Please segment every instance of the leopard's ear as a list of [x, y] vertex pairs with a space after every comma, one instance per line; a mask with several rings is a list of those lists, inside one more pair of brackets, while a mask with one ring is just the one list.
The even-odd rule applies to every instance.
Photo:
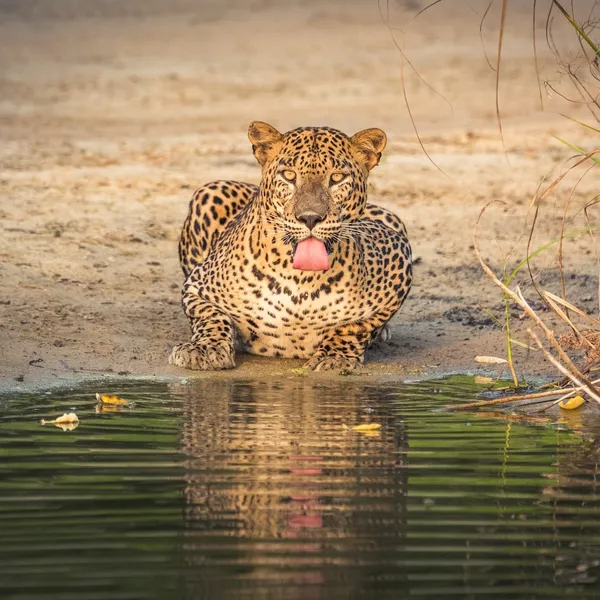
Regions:
[[248, 136], [251, 143], [254, 155], [258, 161], [263, 166], [272, 159], [279, 149], [279, 143], [283, 136], [274, 127], [264, 122], [258, 121], [254, 121], [249, 125]]
[[381, 157], [381, 153], [386, 146], [387, 138], [385, 132], [377, 128], [371, 128], [360, 131], [353, 135], [351, 139], [357, 160], [369, 170], [378, 164]]

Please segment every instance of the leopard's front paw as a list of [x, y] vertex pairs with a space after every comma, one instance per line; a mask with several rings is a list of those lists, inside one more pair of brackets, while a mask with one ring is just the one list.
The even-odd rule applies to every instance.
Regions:
[[315, 354], [305, 365], [304, 367], [315, 371], [348, 370], [354, 370], [362, 368], [362, 362], [357, 358], [334, 355], [320, 354]]
[[390, 326], [386, 323], [376, 334], [373, 341], [377, 343], [388, 343], [392, 338], [392, 332]]
[[235, 364], [233, 348], [226, 344], [221, 344], [214, 346], [197, 346], [191, 343], [185, 343], [173, 347], [169, 359], [169, 364], [193, 370], [217, 370], [234, 368]]

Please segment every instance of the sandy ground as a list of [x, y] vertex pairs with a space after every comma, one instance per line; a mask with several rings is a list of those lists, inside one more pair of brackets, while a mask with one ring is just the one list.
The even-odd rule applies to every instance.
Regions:
[[[480, 354], [505, 356], [505, 337], [482, 308], [502, 314], [500, 294], [479, 269], [473, 250], [473, 228], [481, 207], [494, 200], [479, 229], [484, 258], [500, 270], [507, 252], [511, 268], [523, 255], [529, 201], [543, 177], [558, 175], [571, 152], [552, 136], [559, 135], [593, 147], [584, 130], [559, 115], [562, 111], [585, 120], [587, 111], [544, 91], [541, 111], [532, 51], [530, 15], [514, 11], [509, 14], [500, 91], [506, 154], [495, 121], [495, 75], [486, 61], [484, 48], [493, 60], [498, 12], [489, 13], [480, 39], [479, 24], [487, 2], [445, 2], [413, 20], [422, 2], [390, 2], [386, 23], [386, 3], [369, 0], [351, 2], [229, 1], [54, 0], [0, 0], [0, 372], [3, 388], [66, 380], [78, 374], [190, 375], [166, 364], [170, 346], [188, 338], [188, 325], [179, 304], [182, 277], [177, 258], [177, 240], [193, 188], [211, 179], [230, 178], [258, 182], [260, 172], [245, 135], [249, 121], [260, 118], [285, 131], [301, 125], [330, 125], [349, 133], [370, 126], [384, 127], [390, 140], [381, 165], [371, 174], [371, 198], [398, 212], [407, 224], [417, 262], [413, 293], [393, 322], [393, 343], [368, 353], [367, 373], [419, 377], [454, 371], [491, 371], [473, 361]], [[582, 236], [566, 244], [568, 296], [588, 312], [597, 312], [598, 279], [592, 243]], [[583, 170], [568, 177], [543, 205], [533, 248], [559, 232], [563, 204]], [[299, 362], [240, 356], [234, 376], [287, 373]], [[569, 89], [543, 39], [544, 15], [538, 22], [540, 75], [560, 88]], [[426, 150], [442, 172], [428, 160], [417, 142], [404, 101], [399, 44], [430, 88], [405, 66], [406, 92]], [[553, 249], [535, 263], [539, 283], [558, 292]], [[550, 372], [538, 355], [519, 350], [518, 368], [530, 378]], [[593, 172], [582, 179], [571, 196], [574, 209], [598, 190]], [[527, 341], [523, 319], [513, 310], [514, 337]], [[568, 31], [557, 26], [555, 40], [567, 46]]]

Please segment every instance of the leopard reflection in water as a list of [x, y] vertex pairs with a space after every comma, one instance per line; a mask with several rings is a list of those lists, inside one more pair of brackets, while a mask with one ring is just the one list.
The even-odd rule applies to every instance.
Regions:
[[[358, 552], [363, 547], [375, 552], [381, 540], [395, 535], [397, 543], [405, 530], [407, 473], [404, 462], [408, 445], [402, 420], [392, 414], [390, 405], [381, 397], [381, 387], [371, 389], [368, 385], [320, 384], [301, 378], [292, 378], [274, 382], [199, 381], [177, 393], [186, 395], [181, 446], [186, 456], [185, 554], [190, 565], [203, 565], [212, 562], [206, 550], [212, 544], [218, 546], [241, 571], [254, 577], [287, 578], [296, 583], [339, 584], [339, 576], [350, 586], [360, 585], [360, 578], [350, 570], [330, 569], [338, 561], [331, 552], [337, 540], [344, 540], [344, 546]], [[211, 564], [210, 574], [202, 569], [193, 571], [193, 585], [206, 586], [221, 574], [227, 583], [231, 567]], [[366, 435], [344, 428], [373, 420], [383, 426], [375, 435]]]

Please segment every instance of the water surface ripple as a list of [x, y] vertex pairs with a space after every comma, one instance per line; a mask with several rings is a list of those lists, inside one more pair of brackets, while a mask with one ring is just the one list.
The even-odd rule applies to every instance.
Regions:
[[[298, 376], [280, 380], [250, 381], [202, 380], [167, 384], [119, 383], [108, 389], [93, 387], [35, 395], [20, 393], [0, 397], [0, 599], [56, 599], [62, 600], [179, 598], [318, 599], [347, 598], [600, 598], [600, 451], [593, 430], [586, 435], [552, 423], [521, 423], [489, 415], [435, 411], [441, 404], [473, 399], [474, 383], [466, 378], [406, 385], [347, 378], [330, 382]], [[132, 402], [131, 406], [97, 413], [94, 391], [118, 393]], [[80, 425], [70, 432], [39, 422], [75, 410]], [[351, 427], [365, 423], [381, 424], [379, 431], [358, 434]]]

